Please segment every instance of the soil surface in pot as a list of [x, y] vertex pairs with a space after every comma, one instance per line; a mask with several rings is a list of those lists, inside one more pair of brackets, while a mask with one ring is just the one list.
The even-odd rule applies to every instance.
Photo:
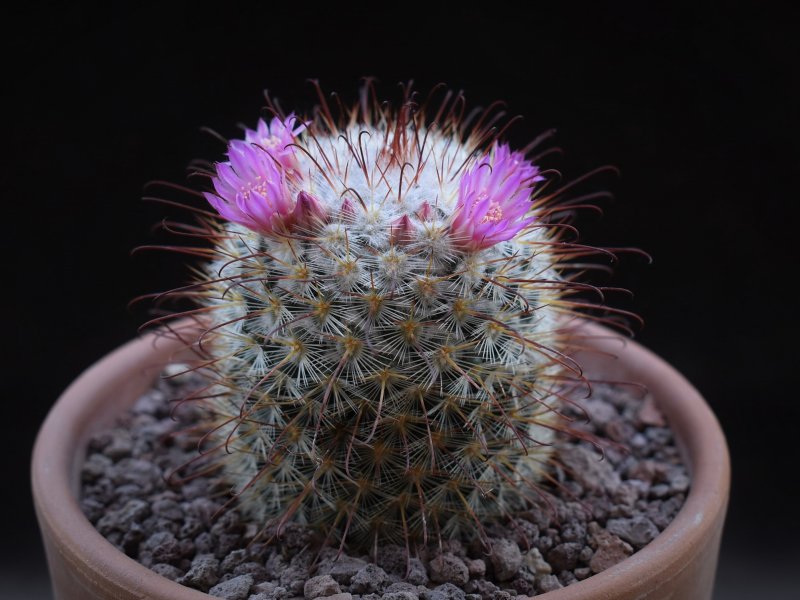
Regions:
[[653, 402], [637, 388], [615, 385], [594, 385], [591, 399], [579, 401], [591, 420], [576, 412], [573, 427], [605, 440], [603, 457], [591, 443], [572, 437], [558, 440], [560, 466], [553, 470], [557, 484], [542, 484], [542, 498], [533, 498], [531, 508], [510, 522], [486, 524], [492, 547], [491, 553], [477, 544], [451, 540], [412, 550], [410, 560], [404, 547], [381, 544], [374, 558], [322, 546], [315, 531], [292, 523], [284, 528], [280, 541], [268, 544], [261, 540], [259, 526], [242, 520], [234, 507], [219, 511], [230, 498], [230, 488], [213, 475], [179, 483], [168, 477], [176, 468], [197, 456], [197, 434], [191, 430], [197, 411], [186, 404], [177, 407], [170, 401], [185, 396], [193, 383], [190, 377], [161, 379], [113, 427], [92, 436], [82, 471], [82, 510], [100, 533], [126, 554], [165, 577], [218, 597], [239, 600], [278, 600], [337, 596], [330, 600], [507, 600], [513, 596], [532, 596], [563, 587], [609, 568], [652, 541], [671, 521], [683, 504], [690, 480], [668, 426]]

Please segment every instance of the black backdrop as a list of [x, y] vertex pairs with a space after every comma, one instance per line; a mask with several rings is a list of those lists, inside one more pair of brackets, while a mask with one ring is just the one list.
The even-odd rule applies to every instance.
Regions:
[[[28, 492], [27, 465], [35, 431], [58, 393], [87, 365], [134, 335], [146, 313], [125, 308], [132, 296], [181, 284], [186, 274], [174, 257], [129, 254], [133, 247], [159, 239], [150, 230], [165, 211], [140, 201], [145, 182], [157, 178], [183, 183], [190, 158], [220, 158], [221, 146], [199, 129], [201, 125], [235, 136], [238, 121], [254, 126], [266, 87], [288, 107], [309, 109], [316, 100], [306, 78], [318, 77], [324, 87], [353, 99], [361, 75], [377, 76], [384, 96], [396, 98], [396, 82], [413, 79], [421, 92], [441, 81], [464, 91], [472, 107], [500, 99], [526, 118], [508, 134], [518, 148], [546, 128], [558, 128], [557, 144], [566, 150], [559, 166], [568, 177], [607, 163], [621, 168], [621, 178], [600, 177], [595, 185], [615, 192], [602, 220], [591, 217], [581, 224], [585, 242], [637, 246], [654, 255], [652, 266], [638, 259], [622, 260], [615, 282], [635, 290], [635, 298], [623, 304], [644, 316], [647, 325], [636, 337], [677, 366], [705, 394], [728, 434], [734, 468], [734, 483], [718, 584], [718, 598], [788, 597], [792, 577], [780, 568], [798, 562], [796, 499], [788, 492], [796, 473], [798, 416], [792, 336], [797, 334], [796, 294], [789, 289], [797, 273], [795, 206], [798, 201], [798, 12], [778, 5], [659, 7], [646, 3], [592, 6], [569, 3], [530, 3], [524, 12], [490, 4], [472, 10], [383, 3], [362, 10], [334, 8], [217, 5], [208, 10], [188, 1], [146, 8], [28, 7], [6, 13], [3, 37], [2, 181], [4, 226], [3, 303], [9, 353], [3, 363], [5, 429], [0, 435], [4, 484], [0, 574], [11, 597], [43, 597], [43, 563]], [[753, 591], [766, 583], [769, 595]]]

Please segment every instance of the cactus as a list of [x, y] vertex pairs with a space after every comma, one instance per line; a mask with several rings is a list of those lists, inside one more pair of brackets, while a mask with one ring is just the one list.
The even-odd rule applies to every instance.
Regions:
[[204, 220], [215, 246], [191, 289], [208, 324], [200, 344], [207, 357], [202, 369], [212, 377], [204, 402], [209, 407], [206, 457], [223, 464], [241, 510], [273, 530], [291, 521], [319, 526], [327, 536], [358, 546], [420, 542], [454, 536], [485, 538], [484, 522], [525, 507], [548, 472], [555, 432], [569, 427], [560, 413], [565, 382], [580, 380], [580, 367], [568, 356], [572, 318], [587, 302], [575, 296], [589, 287], [575, 280], [585, 266], [575, 261], [592, 251], [564, 240], [572, 231], [563, 218], [567, 211], [548, 173], [498, 139], [491, 110], [463, 119], [463, 98], [449, 95], [431, 116], [407, 94], [400, 108], [376, 102], [370, 85], [365, 85], [358, 104], [335, 118], [325, 102], [308, 120], [284, 114], [270, 103], [274, 116], [228, 144], [227, 159], [199, 172], [211, 180], [205, 197], [221, 218]]

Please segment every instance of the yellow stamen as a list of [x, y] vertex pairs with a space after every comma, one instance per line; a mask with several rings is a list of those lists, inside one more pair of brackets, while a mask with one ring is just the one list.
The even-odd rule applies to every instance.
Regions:
[[503, 216], [503, 212], [499, 204], [493, 201], [490, 205], [489, 209], [486, 214], [480, 222], [481, 224], [486, 223], [495, 223], [501, 220]]

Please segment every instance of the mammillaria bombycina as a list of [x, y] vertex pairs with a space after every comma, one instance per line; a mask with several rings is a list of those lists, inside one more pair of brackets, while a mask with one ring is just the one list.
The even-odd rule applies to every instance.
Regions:
[[212, 257], [192, 287], [181, 290], [197, 298], [207, 329], [200, 343], [209, 384], [199, 395], [208, 411], [203, 465], [222, 463], [240, 508], [273, 532], [292, 520], [318, 526], [328, 536], [353, 545], [373, 546], [383, 540], [403, 544], [459, 535], [484, 537], [486, 519], [508, 516], [538, 494], [552, 458], [556, 431], [570, 429], [560, 412], [567, 388], [582, 385], [581, 368], [569, 356], [576, 315], [593, 307], [585, 292], [599, 290], [577, 281], [592, 250], [567, 239], [575, 232], [564, 217], [570, 212], [548, 171], [498, 139], [492, 111], [465, 115], [463, 97], [448, 93], [436, 109], [421, 107], [408, 91], [400, 107], [378, 102], [368, 83], [355, 106], [335, 118], [325, 102], [309, 117], [286, 116], [270, 102], [275, 117], [228, 144], [226, 159], [199, 172], [211, 181], [205, 197], [221, 218], [203, 218], [204, 233], [213, 241]]

